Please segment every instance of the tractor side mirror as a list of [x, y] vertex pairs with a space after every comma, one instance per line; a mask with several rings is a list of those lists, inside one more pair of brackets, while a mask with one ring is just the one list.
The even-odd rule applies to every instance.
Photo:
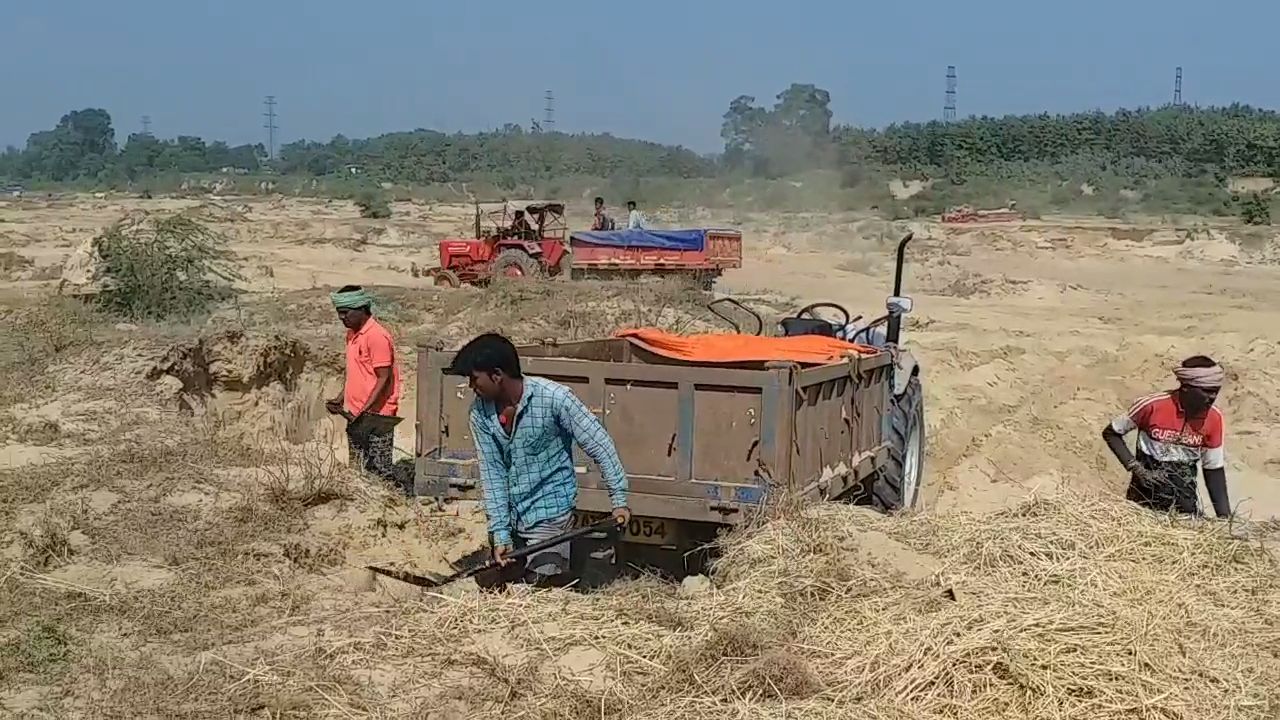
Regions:
[[913, 299], [908, 296], [889, 296], [886, 301], [886, 310], [891, 315], [902, 315], [909, 314], [913, 308]]

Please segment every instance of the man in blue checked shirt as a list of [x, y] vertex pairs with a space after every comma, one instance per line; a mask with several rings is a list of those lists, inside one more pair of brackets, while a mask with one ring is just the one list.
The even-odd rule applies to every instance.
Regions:
[[[575, 442], [599, 467], [614, 508], [612, 515], [621, 526], [631, 519], [627, 503], [627, 479], [615, 446], [605, 428], [569, 388], [544, 378], [523, 376], [516, 347], [507, 339], [497, 334], [482, 334], [469, 342], [456, 354], [450, 372], [467, 377], [476, 397], [470, 412], [470, 426], [477, 452], [494, 559], [505, 567], [512, 567], [506, 557], [514, 548], [526, 546], [571, 530], [578, 487], [571, 449]], [[570, 542], [527, 558], [522, 572], [504, 572], [501, 582], [521, 579], [532, 584], [555, 584], [557, 578], [564, 578], [569, 568]]]

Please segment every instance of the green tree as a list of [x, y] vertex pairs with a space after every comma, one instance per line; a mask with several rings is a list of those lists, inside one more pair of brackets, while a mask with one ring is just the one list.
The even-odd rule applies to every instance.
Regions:
[[745, 169], [754, 174], [770, 176], [786, 175], [812, 168], [829, 166], [834, 158], [831, 131], [830, 93], [811, 84], [793, 84], [777, 95], [774, 107], [768, 110], [755, 106], [755, 98], [743, 95], [733, 100], [723, 118], [721, 135], [725, 142], [724, 164], [731, 169]]

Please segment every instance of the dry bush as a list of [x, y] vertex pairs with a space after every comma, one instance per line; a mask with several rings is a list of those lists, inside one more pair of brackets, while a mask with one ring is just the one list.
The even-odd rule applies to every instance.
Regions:
[[60, 504], [48, 503], [42, 512], [29, 527], [18, 529], [18, 536], [23, 550], [25, 562], [40, 569], [64, 564], [70, 560], [73, 550], [70, 538], [71, 532], [79, 527], [84, 513], [83, 505], [76, 504]]
[[260, 465], [258, 469], [260, 484], [267, 499], [278, 508], [302, 510], [322, 505], [337, 500], [352, 499], [357, 494], [356, 486], [360, 482], [347, 467], [339, 463], [332, 446], [326, 443], [307, 442], [300, 451], [292, 451], [279, 442], [280, 451], [276, 453], [276, 460]]
[[201, 315], [234, 294], [233, 283], [242, 279], [236, 265], [234, 255], [228, 250], [226, 237], [191, 217], [177, 214], [168, 216], [150, 215], [125, 219], [109, 228], [94, 240], [94, 247], [101, 260], [99, 271], [103, 285], [97, 297], [99, 304], [109, 311], [129, 318], [154, 320]]

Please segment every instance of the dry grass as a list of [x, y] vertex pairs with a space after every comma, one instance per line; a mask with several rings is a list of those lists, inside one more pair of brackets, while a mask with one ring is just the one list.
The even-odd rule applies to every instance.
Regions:
[[[652, 581], [636, 582], [590, 596], [562, 592], [431, 596], [399, 613], [371, 617], [325, 653], [328, 666], [359, 675], [385, 670], [396, 677], [322, 694], [308, 686], [293, 657], [264, 660], [270, 669], [241, 678], [263, 690], [310, 698], [312, 711], [333, 716], [372, 717], [409, 704], [462, 717], [607, 718], [846, 718], [1272, 718], [1280, 707], [1280, 575], [1275, 558], [1259, 543], [1234, 539], [1218, 524], [1171, 521], [1109, 499], [1070, 495], [987, 516], [880, 518], [833, 504], [787, 513], [729, 541], [712, 591], [687, 597]], [[938, 560], [937, 573], [929, 579], [906, 581], [890, 561], [864, 558], [868, 529]]]
[[281, 509], [305, 509], [319, 506], [333, 501], [353, 498], [368, 482], [338, 462], [333, 446], [326, 442], [307, 442], [298, 450], [290, 448], [281, 441], [277, 443], [276, 461], [258, 466], [259, 482], [267, 499]]
[[17, 534], [22, 548], [25, 561], [34, 566], [43, 568], [60, 565], [70, 561], [73, 550], [70, 533], [78, 527], [84, 514], [84, 508], [79, 505], [67, 503], [58, 504], [48, 503], [42, 512], [29, 527], [18, 529]]
[[40, 394], [46, 394], [53, 388], [48, 367], [91, 346], [98, 331], [106, 319], [75, 299], [47, 296], [0, 311], [0, 325], [5, 329], [0, 335], [0, 408]]

